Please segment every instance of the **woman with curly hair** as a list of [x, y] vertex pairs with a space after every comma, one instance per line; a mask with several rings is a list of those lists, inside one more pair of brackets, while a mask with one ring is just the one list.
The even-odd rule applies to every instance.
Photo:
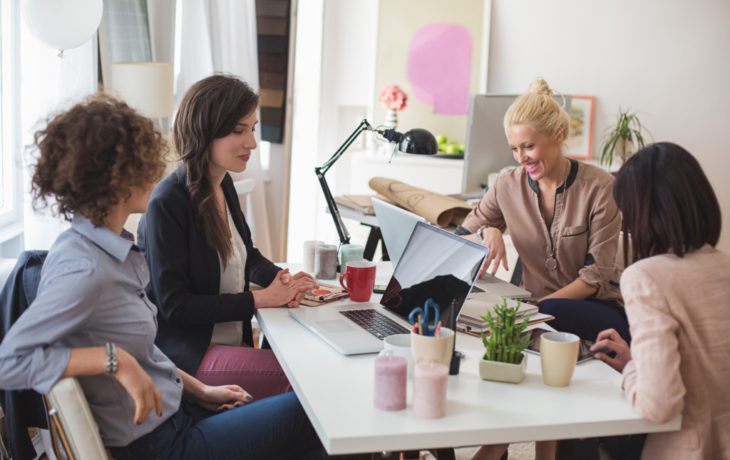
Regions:
[[153, 186], [163, 172], [166, 146], [150, 120], [136, 113], [124, 103], [105, 96], [94, 96], [53, 117], [44, 129], [35, 134], [35, 145], [40, 153], [33, 176], [33, 204], [42, 206], [52, 202], [57, 212], [73, 224], [56, 239], [44, 263], [36, 299], [11, 328], [0, 346], [0, 389], [32, 389], [46, 394], [61, 377], [78, 377], [103, 439], [115, 459], [179, 458], [322, 458], [322, 448], [293, 392], [253, 403], [251, 395], [236, 385], [208, 386], [181, 370], [155, 346], [157, 308], [144, 293], [149, 277], [146, 261], [133, 242], [119, 236], [128, 215], [145, 211]]
[[[148, 293], [160, 309], [157, 345], [182, 369], [209, 384], [239, 384], [258, 399], [290, 390], [290, 385], [272, 351], [253, 348], [251, 321], [256, 308], [296, 306], [306, 291], [316, 287], [313, 279], [306, 273], [289, 274], [264, 257], [254, 245], [229, 172], [243, 172], [256, 145], [258, 95], [243, 81], [231, 76], [215, 75], [195, 83], [182, 98], [173, 127], [173, 142], [183, 163], [153, 190], [148, 210], [140, 221], [138, 239], [148, 261], [152, 275]], [[265, 288], [253, 292], [248, 288], [251, 281]]]

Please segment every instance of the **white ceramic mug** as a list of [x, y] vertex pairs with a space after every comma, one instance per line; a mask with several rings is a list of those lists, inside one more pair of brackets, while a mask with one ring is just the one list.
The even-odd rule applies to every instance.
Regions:
[[569, 386], [577, 360], [579, 351], [580, 339], [577, 335], [569, 333], [559, 332], [544, 332], [540, 338], [540, 354], [543, 382], [548, 385], [560, 387]]
[[396, 335], [387, 336], [383, 341], [383, 349], [380, 353], [381, 356], [391, 354], [389, 355], [404, 357], [407, 361], [407, 372], [409, 380], [412, 377], [413, 365], [411, 354], [411, 339], [410, 334], [394, 334]]

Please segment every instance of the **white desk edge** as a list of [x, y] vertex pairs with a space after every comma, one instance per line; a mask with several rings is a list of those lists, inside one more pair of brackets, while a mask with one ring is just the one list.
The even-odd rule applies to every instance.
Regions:
[[[466, 353], [459, 376], [449, 376], [447, 414], [446, 418], [431, 420], [418, 418], [413, 415], [411, 405], [412, 381], [408, 382], [408, 409], [396, 412], [385, 412], [372, 408], [373, 361], [376, 355], [343, 356], [289, 316], [285, 308], [256, 310], [256, 315], [262, 329], [324, 446], [330, 454], [407, 450], [540, 440], [580, 438], [678, 430], [681, 426], [681, 415], [664, 424], [656, 424], [643, 419], [632, 410], [620, 387], [621, 375], [602, 362], [593, 361], [578, 365], [570, 386], [563, 388], [548, 387], [541, 382], [539, 357], [529, 356], [526, 379], [518, 385], [480, 380], [477, 369], [482, 347], [479, 338], [458, 334], [456, 348]], [[378, 282], [388, 281], [379, 276]]]

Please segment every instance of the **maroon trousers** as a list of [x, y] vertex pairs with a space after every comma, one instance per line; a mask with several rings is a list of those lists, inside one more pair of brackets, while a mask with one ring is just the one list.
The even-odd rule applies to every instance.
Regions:
[[292, 388], [272, 350], [251, 348], [242, 346], [210, 345], [202, 360], [195, 377], [203, 383], [215, 386], [233, 384], [240, 386], [258, 400], [271, 396], [292, 391]]

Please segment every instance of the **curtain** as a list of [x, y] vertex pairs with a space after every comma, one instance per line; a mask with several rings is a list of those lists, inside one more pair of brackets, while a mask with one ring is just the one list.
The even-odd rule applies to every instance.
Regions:
[[60, 233], [67, 228], [69, 224], [51, 214], [52, 204], [47, 209], [36, 212], [32, 209], [29, 191], [32, 168], [37, 158], [37, 153], [24, 147], [33, 144], [33, 134], [44, 126], [49, 115], [68, 108], [88, 95], [97, 91], [97, 48], [95, 38], [77, 48], [65, 50], [62, 58], [57, 57], [57, 51], [41, 42], [23, 25], [21, 29], [21, 76], [20, 80], [21, 126], [23, 153], [24, 217], [24, 245], [26, 249], [48, 249]]
[[[193, 83], [214, 73], [225, 73], [237, 76], [248, 83], [255, 91], [259, 90], [256, 15], [256, 7], [255, 0], [182, 0], [178, 5], [181, 9], [180, 73], [178, 77], [176, 96], [179, 100]], [[266, 257], [271, 257], [272, 251], [270, 229], [267, 211], [265, 181], [259, 153], [253, 152], [246, 171], [239, 174], [231, 174], [234, 181], [246, 178], [253, 179], [256, 184], [253, 192], [245, 196], [240, 196], [256, 246]]]

